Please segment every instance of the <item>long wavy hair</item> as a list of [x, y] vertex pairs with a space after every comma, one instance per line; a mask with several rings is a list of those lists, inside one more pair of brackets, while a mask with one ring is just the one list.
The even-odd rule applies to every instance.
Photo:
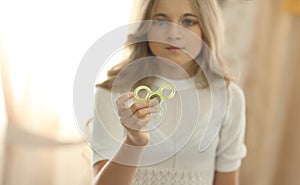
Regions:
[[[224, 29], [221, 14], [221, 8], [216, 0], [190, 0], [196, 9], [198, 21], [202, 32], [202, 39], [210, 53], [210, 56], [204, 56], [210, 58], [202, 59], [206, 62], [200, 67], [196, 63], [195, 67], [196, 73], [195, 83], [196, 87], [205, 87], [209, 86], [206, 76], [208, 74], [216, 78], [224, 78], [227, 85], [232, 80], [227, 71], [223, 60], [222, 53]], [[107, 73], [107, 79], [103, 82], [96, 84], [96, 87], [102, 87], [111, 90], [117, 75], [128, 65], [132, 62], [138, 59], [149, 56], [154, 56], [150, 49], [147, 41], [139, 42], [134, 42], [135, 40], [139, 40], [144, 37], [146, 37], [148, 26], [142, 24], [134, 33], [128, 34], [124, 55], [120, 63], [111, 68]], [[132, 17], [132, 22], [138, 21], [151, 20], [155, 8], [158, 0], [137, 0], [133, 6]], [[154, 79], [150, 77], [144, 79], [141, 81], [136, 83], [136, 86], [142, 83], [150, 86]], [[212, 61], [212, 57], [218, 62], [218, 66], [220, 66], [221, 70], [214, 65]], [[146, 64], [141, 70], [148, 70]], [[201, 57], [201, 53], [208, 51], [201, 51], [198, 57]], [[202, 73], [204, 69], [206, 73]], [[135, 74], [127, 74], [131, 76]], [[133, 44], [127, 44], [129, 43], [135, 43]]]

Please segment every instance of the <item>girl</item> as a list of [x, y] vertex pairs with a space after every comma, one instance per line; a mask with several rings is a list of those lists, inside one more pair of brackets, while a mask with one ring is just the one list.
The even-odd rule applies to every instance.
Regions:
[[[135, 33], [128, 36], [128, 42], [144, 36], [148, 41], [135, 43], [128, 46], [128, 56], [119, 64], [109, 71], [107, 80], [96, 86], [95, 100], [96, 112], [94, 116], [94, 128], [91, 142], [94, 150], [93, 156], [94, 184], [101, 185], [145, 185], [150, 184], [183, 185], [238, 185], [238, 170], [241, 164], [241, 159], [246, 155], [246, 149], [244, 143], [245, 121], [245, 103], [243, 93], [239, 87], [228, 77], [218, 70], [207, 55], [206, 46], [222, 67], [221, 49], [223, 29], [220, 18], [220, 11], [216, 0], [143, 0], [140, 7], [136, 7], [140, 11], [141, 20], [152, 20], [151, 26], [140, 26]], [[210, 101], [213, 87], [218, 83], [220, 78], [226, 81], [226, 111], [222, 121], [222, 125], [217, 131], [217, 135], [204, 150], [200, 151], [198, 146], [205, 131], [205, 124], [208, 124], [206, 114], [201, 114], [199, 119], [194, 115], [201, 111], [208, 113], [211, 109]], [[157, 89], [168, 82], [176, 87], [176, 95], [171, 99], [165, 101], [163, 107], [160, 97], [145, 100], [133, 101], [135, 96], [133, 90], [142, 85]], [[120, 141], [120, 145], [116, 148], [105, 133], [109, 133]], [[146, 73], [146, 71], [153, 71], [143, 78], [138, 79], [131, 86], [130, 84], [138, 74]], [[114, 106], [109, 101], [113, 92], [121, 93], [117, 98]], [[171, 141], [153, 150], [146, 150], [157, 145], [166, 140]], [[161, 111], [165, 112], [163, 116], [159, 118], [152, 116]], [[136, 61], [144, 57], [150, 57], [150, 62]], [[150, 123], [156, 124], [153, 134], [149, 127]], [[115, 119], [113, 110], [115, 105], [119, 119]], [[182, 97], [182, 104], [183, 110], [177, 110]], [[198, 97], [202, 109], [195, 105], [199, 104], [194, 97]], [[180, 127], [181, 121], [185, 127], [194, 128], [190, 130]], [[202, 39], [203, 43], [196, 41], [195, 36]], [[184, 139], [188, 132], [191, 136], [188, 140]], [[192, 93], [192, 89], [196, 89], [196, 96]], [[102, 155], [102, 151], [112, 156]], [[195, 60], [201, 58], [201, 64]], [[165, 78], [159, 78], [162, 74]], [[100, 127], [101, 124], [108, 127]], [[194, 121], [197, 126], [193, 127]], [[193, 33], [188, 35], [187, 31]], [[158, 119], [161, 123], [157, 124]]]

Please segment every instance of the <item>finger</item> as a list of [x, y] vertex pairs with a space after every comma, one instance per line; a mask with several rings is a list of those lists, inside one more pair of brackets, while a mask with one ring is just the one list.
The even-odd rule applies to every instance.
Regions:
[[139, 129], [134, 125], [139, 121], [143, 121], [144, 119], [148, 120], [146, 118], [153, 113], [159, 112], [157, 107], [150, 107], [148, 108], [141, 109], [136, 112], [136, 115], [131, 114], [131, 112], [130, 110], [126, 110], [119, 114], [121, 115], [120, 117], [121, 123], [122, 123], [128, 127], [135, 129]]
[[120, 121], [123, 126], [127, 129], [137, 130], [137, 128], [135, 128], [135, 125], [137, 121], [138, 120], [134, 117], [129, 117], [125, 118], [127, 117], [123, 117], [119, 119], [121, 120]]
[[122, 117], [125, 118], [131, 117], [132, 114], [130, 109], [128, 108], [126, 109], [120, 110], [119, 109], [118, 114], [121, 119]]
[[152, 99], [149, 101], [150, 100], [142, 101], [138, 101], [132, 104], [130, 108], [133, 113], [135, 114], [135, 112], [141, 109], [155, 106], [159, 103], [157, 99]]
[[157, 112], [158, 110], [157, 108], [153, 107], [151, 108], [147, 108], [143, 110], [143, 114], [140, 115], [140, 117], [138, 117], [135, 115], [133, 115], [129, 117], [123, 117], [120, 119], [123, 126], [126, 126], [124, 127], [129, 128], [135, 130], [139, 130], [144, 127], [144, 126], [148, 124], [148, 123], [151, 118], [151, 113]]
[[132, 92], [127, 92], [122, 94], [117, 98], [116, 103], [117, 105], [121, 106], [126, 105], [126, 102], [134, 96], [134, 93]]
[[155, 98], [153, 99], [151, 99], [149, 103], [149, 106], [152, 107], [153, 107], [159, 104], [159, 100]]
[[136, 121], [131, 125], [130, 124], [129, 128], [136, 131], [142, 131], [147, 130], [147, 126], [151, 118], [151, 114], [146, 115], [148, 116], [144, 116], [146, 117], [142, 119], [138, 119], [134, 118], [132, 119]]
[[129, 99], [133, 98], [134, 94], [133, 92], [126, 92], [128, 93], [124, 93], [117, 98], [116, 102], [117, 108], [118, 106], [118, 111], [121, 111], [127, 108], [128, 108], [126, 104], [126, 103]]
[[147, 107], [139, 109], [138, 109], [134, 114], [132, 110], [128, 108], [121, 110], [118, 111], [118, 115], [121, 117], [123, 117], [123, 119], [127, 119], [129, 117], [133, 116], [135, 113], [135, 117], [139, 118], [137, 119], [141, 119], [143, 118], [148, 114], [154, 113], [158, 112], [158, 107], [154, 107], [154, 105], [156, 105], [158, 101], [154, 100], [149, 103], [150, 107]]
[[[137, 117], [139, 118], [143, 118], [146, 114], [150, 113], [154, 113], [158, 111], [158, 107], [153, 107], [158, 104], [158, 101], [156, 100], [151, 100], [149, 104], [148, 105], [150, 106], [146, 106], [146, 104], [142, 106], [138, 105], [133, 105], [133, 107], [129, 109], [127, 107], [125, 110], [125, 108], [121, 110], [121, 108], [118, 112], [118, 115], [121, 117], [125, 116], [127, 117], [131, 116], [137, 112]], [[140, 109], [148, 109], [148, 111], [142, 110]], [[143, 108], [138, 109], [139, 107], [137, 106], [143, 107], [145, 108]], [[144, 107], [145, 106], [147, 107]], [[139, 110], [136, 110], [137, 109]]]
[[133, 115], [134, 116], [138, 119], [140, 120], [141, 119], [145, 119], [146, 116], [150, 114], [151, 115], [152, 113], [156, 113], [158, 110], [158, 108], [156, 107], [146, 107], [148, 108], [143, 108], [136, 111]]

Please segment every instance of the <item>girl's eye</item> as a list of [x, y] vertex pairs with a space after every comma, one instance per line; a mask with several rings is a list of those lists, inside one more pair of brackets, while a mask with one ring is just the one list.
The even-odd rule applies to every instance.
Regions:
[[186, 26], [193, 26], [195, 23], [195, 21], [187, 19], [186, 18], [183, 22], [183, 25]]
[[156, 20], [155, 19], [154, 24], [159, 25], [166, 25], [168, 22], [165, 20]]

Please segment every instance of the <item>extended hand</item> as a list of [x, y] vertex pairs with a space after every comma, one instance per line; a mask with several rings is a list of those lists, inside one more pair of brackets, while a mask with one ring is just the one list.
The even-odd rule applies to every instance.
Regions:
[[121, 94], [116, 101], [116, 103], [118, 110], [118, 114], [120, 117], [120, 122], [124, 127], [126, 131], [126, 138], [127, 144], [129, 144], [139, 146], [146, 146], [149, 142], [150, 138], [149, 134], [147, 130], [147, 125], [149, 122], [151, 118], [151, 114], [157, 112], [157, 107], [154, 107], [159, 104], [159, 103], [157, 99], [147, 100], [142, 100], [134, 102], [130, 107], [127, 105], [127, 101], [134, 97], [134, 92], [130, 92], [128, 93]]

